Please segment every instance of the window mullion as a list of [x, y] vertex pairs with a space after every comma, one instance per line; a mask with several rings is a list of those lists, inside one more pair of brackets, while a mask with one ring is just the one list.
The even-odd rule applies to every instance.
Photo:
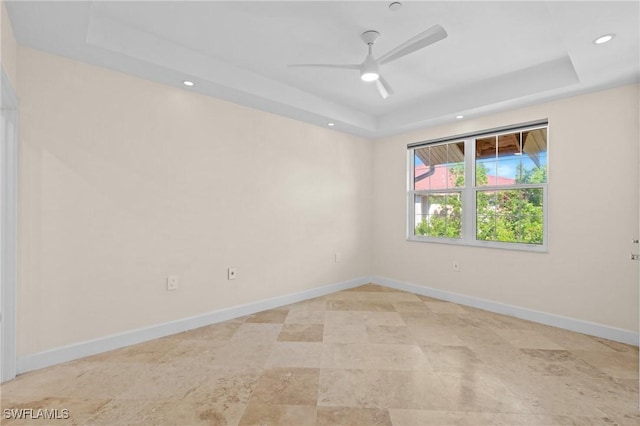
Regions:
[[463, 207], [462, 211], [463, 217], [463, 233], [462, 238], [464, 242], [469, 243], [475, 241], [476, 229], [476, 222], [475, 218], [476, 212], [476, 200], [474, 188], [475, 184], [475, 139], [465, 139], [465, 184], [463, 192]]

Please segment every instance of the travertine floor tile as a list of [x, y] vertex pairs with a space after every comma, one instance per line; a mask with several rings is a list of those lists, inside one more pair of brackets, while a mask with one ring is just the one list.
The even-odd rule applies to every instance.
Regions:
[[363, 425], [378, 425], [391, 426], [392, 424], [388, 410], [384, 409], [374, 408], [344, 407], [318, 407], [317, 412], [317, 426], [338, 426], [342, 425], [346, 426]]
[[331, 311], [371, 311], [375, 312], [379, 311], [386, 312], [394, 312], [395, 310], [393, 306], [390, 302], [376, 301], [350, 300], [330, 300], [327, 304], [327, 309]]
[[524, 349], [537, 349], [560, 350], [566, 349], [565, 347], [557, 343], [536, 331], [523, 330], [495, 329], [494, 332], [507, 341], [514, 347]]
[[470, 371], [478, 371], [483, 362], [469, 347], [463, 346], [453, 346], [431, 345], [429, 346], [422, 346], [423, 351], [430, 364], [436, 372], [453, 373], [464, 373]]
[[247, 404], [262, 374], [262, 369], [241, 367], [227, 367], [211, 370], [199, 380], [192, 383], [192, 387], [187, 390], [179, 399], [189, 402], [204, 404], [212, 403], [217, 404]]
[[350, 289], [344, 291], [339, 293], [357, 292], [359, 293], [368, 292], [379, 292], [400, 293], [404, 293], [398, 290], [392, 288], [370, 283]]
[[580, 350], [596, 352], [616, 352], [611, 347], [598, 341], [598, 339], [593, 337], [557, 328], [547, 327], [547, 330], [542, 334], [550, 340], [560, 345], [571, 349], [572, 350]]
[[440, 426], [445, 425], [468, 426], [575, 426], [594, 424], [607, 424], [605, 419], [589, 419], [585, 418], [575, 419], [565, 416], [560, 416], [516, 413], [493, 413], [466, 411], [441, 411], [390, 409], [390, 414], [394, 426]]
[[303, 324], [323, 324], [324, 322], [325, 310], [303, 310], [291, 309], [284, 323]]
[[324, 325], [323, 333], [323, 343], [364, 343], [368, 342], [369, 336], [367, 332], [366, 325], [363, 323], [347, 324], [329, 322]]
[[327, 311], [325, 314], [325, 325], [330, 324], [334, 324], [351, 325], [355, 324], [374, 325], [405, 326], [405, 322], [400, 314], [396, 312], [359, 311]]
[[391, 344], [412, 345], [417, 344], [415, 337], [406, 326], [369, 325], [366, 326], [369, 343]]
[[432, 368], [424, 354], [418, 345], [377, 344], [361, 343], [344, 344], [340, 343], [330, 343], [323, 345], [322, 362], [322, 368], [342, 369], [400, 370], [420, 370], [431, 371]]
[[384, 303], [411, 302], [418, 302], [422, 300], [419, 297], [411, 293], [403, 292], [399, 291], [375, 292], [342, 291], [325, 296], [328, 301], [335, 301], [339, 300], [344, 301], [355, 301], [376, 303], [377, 302]]
[[464, 326], [460, 326], [452, 325], [448, 327], [441, 325], [441, 327], [445, 327], [454, 335], [459, 339], [461, 346], [468, 346], [479, 350], [487, 348], [493, 353], [496, 353], [496, 348], [501, 348], [500, 351], [514, 351], [518, 350], [515, 346], [511, 345], [507, 338], [500, 335], [495, 330], [490, 327], [483, 328]]
[[311, 426], [316, 424], [316, 409], [315, 405], [311, 405], [307, 406], [303, 405], [264, 404], [252, 403], [247, 406], [243, 416], [238, 424], [241, 426], [257, 426], [282, 425]]
[[638, 354], [631, 352], [601, 352], [583, 351], [577, 350], [572, 353], [612, 377], [623, 379], [638, 379]]
[[210, 403], [196, 404], [182, 401], [178, 403], [172, 400], [156, 401], [136, 401], [114, 400], [103, 406], [86, 424], [107, 425], [209, 425], [237, 424], [245, 407], [240, 404], [214, 404]]
[[438, 302], [426, 301], [425, 304], [431, 312], [435, 313], [463, 315], [468, 313], [465, 308], [459, 305], [453, 303], [447, 302]]
[[605, 373], [587, 362], [583, 359], [577, 357], [569, 351], [563, 350], [533, 349], [521, 349], [520, 352], [526, 357], [525, 361], [530, 373], [534, 373], [541, 376], [560, 376], [591, 379], [604, 378], [608, 377]]
[[325, 311], [327, 301], [326, 297], [318, 297], [320, 298], [315, 298], [289, 305], [284, 306], [283, 309], [287, 309], [290, 311]]
[[638, 348], [518, 319], [375, 285], [367, 285], [321, 297], [28, 373], [1, 385], [2, 424], [49, 424], [40, 420], [19, 420], [4, 418], [5, 410], [68, 409], [70, 417], [50, 424], [99, 425], [341, 425], [471, 425], [640, 425], [638, 378]]
[[280, 309], [273, 309], [271, 310], [265, 311], [254, 314], [247, 317], [246, 323], [283, 323], [285, 320], [290, 310]]
[[272, 347], [271, 354], [266, 363], [266, 367], [287, 367], [310, 368], [320, 368], [323, 349], [323, 344], [319, 342], [278, 342]]
[[421, 301], [400, 301], [391, 303], [397, 312], [413, 312], [426, 313], [431, 312], [427, 307], [425, 303]]
[[241, 326], [246, 318], [245, 316], [244, 318], [227, 321], [212, 325], [198, 328], [174, 335], [168, 337], [171, 338], [190, 340], [204, 340], [221, 342], [229, 340]]
[[[101, 363], [70, 362], [43, 369], [34, 371], [18, 376], [15, 380], [4, 383], [0, 386], [0, 403], [2, 403], [4, 408], [10, 408], [3, 405], [6, 400], [10, 400], [17, 402], [24, 400], [32, 401], [50, 397], [63, 398], [67, 396], [65, 392], [60, 391], [61, 386], [71, 383], [75, 383], [77, 379], [93, 369], [100, 369]], [[125, 390], [127, 385], [131, 385], [134, 380], [128, 380], [127, 376], [123, 376], [125, 382], [122, 386]]]
[[263, 343], [271, 343], [276, 341], [284, 324], [280, 323], [277, 324], [273, 323], [245, 323], [238, 329], [229, 341], [231, 343], [237, 343], [235, 344], [244, 343], [254, 344]]
[[276, 342], [257, 343], [243, 342], [231, 342], [220, 349], [216, 352], [214, 359], [210, 363], [211, 366], [218, 367], [222, 366], [233, 367], [260, 368], [264, 367], [271, 354], [271, 351]]
[[640, 412], [630, 412], [625, 414], [615, 414], [608, 417], [606, 419], [607, 422], [615, 424], [618, 424], [622, 426], [637, 426], [640, 422]]
[[474, 373], [472, 367], [469, 370], [462, 373], [438, 373], [453, 399], [452, 401], [454, 407], [464, 407], [464, 411], [496, 413], [532, 413], [533, 410], [528, 401], [524, 401], [517, 397], [498, 377], [488, 374]]
[[287, 323], [284, 324], [278, 337], [278, 341], [283, 342], [321, 342], [323, 339], [323, 324], [291, 324]]
[[158, 362], [163, 358], [165, 354], [179, 345], [181, 341], [171, 338], [162, 338], [107, 352], [92, 356], [85, 360], [92, 362], [99, 362], [104, 361], [126, 363], [151, 363]]
[[423, 345], [434, 345], [457, 346], [464, 346], [465, 344], [463, 340], [458, 336], [453, 328], [440, 325], [425, 325], [411, 322], [406, 325], [418, 344]]
[[252, 394], [251, 403], [285, 405], [315, 405], [317, 400], [317, 394], [319, 371], [318, 369], [304, 368], [290, 368], [275, 367], [264, 370]]
[[632, 352], [638, 355], [638, 347], [632, 346], [617, 342], [609, 340], [591, 336], [588, 337], [602, 344], [618, 352]]
[[425, 371], [398, 371], [355, 369], [348, 370], [342, 369], [321, 369], [318, 393], [318, 406], [343, 407], [381, 408], [448, 409], [452, 407], [453, 397], [437, 374]]
[[421, 300], [427, 302], [442, 302], [442, 300], [441, 300], [427, 296], [419, 295], [415, 295]]
[[563, 377], [542, 377], [535, 375], [527, 375], [517, 376], [506, 374], [499, 377], [519, 399], [531, 407], [532, 413], [539, 414], [566, 415], [572, 417], [581, 416], [599, 418], [606, 417], [606, 413], [600, 409], [594, 404], [599, 398], [594, 391], [590, 391], [574, 380]]
[[228, 339], [221, 340], [213, 339], [209, 340], [203, 339], [185, 339], [179, 341], [178, 345], [166, 353], [158, 360], [157, 364], [167, 364], [186, 369], [196, 369], [202, 372], [206, 372], [212, 366], [218, 355], [218, 352], [228, 345]]
[[[199, 387], [206, 376], [203, 372], [196, 368], [187, 369], [182, 366], [177, 367], [169, 364], [148, 364], [142, 369], [133, 384], [123, 391], [119, 392], [113, 396], [114, 399], [133, 400], [170, 400], [181, 399], [187, 394], [193, 391]], [[93, 395], [96, 390], [84, 388], [80, 391], [82, 395]], [[108, 395], [102, 394], [97, 394], [101, 397], [105, 397]], [[112, 371], [120, 367], [114, 365]], [[105, 377], [108, 373], [106, 372], [101, 374]]]

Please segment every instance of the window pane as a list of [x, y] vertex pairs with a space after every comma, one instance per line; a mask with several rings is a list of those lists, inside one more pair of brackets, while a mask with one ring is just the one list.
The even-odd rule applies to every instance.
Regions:
[[477, 210], [476, 214], [477, 234], [477, 240], [533, 244], [543, 244], [543, 188], [530, 188], [523, 189], [492, 191], [480, 191], [476, 192]]
[[499, 159], [507, 157], [508, 158], [520, 153], [521, 151], [521, 143], [520, 139], [521, 135], [520, 132], [513, 132], [515, 133], [502, 134], [497, 137], [498, 143], [497, 155]]
[[520, 223], [522, 228], [520, 238], [520, 242], [530, 244], [543, 244], [543, 188], [532, 188], [522, 190], [521, 215]]
[[499, 186], [516, 184], [519, 180], [521, 173], [521, 135], [519, 131], [515, 133], [504, 134], [498, 136], [497, 163], [497, 172], [495, 178], [490, 178], [489, 185], [494, 185]]
[[464, 142], [457, 142], [424, 147], [414, 150], [414, 190], [440, 190], [452, 188], [464, 187]]
[[476, 194], [476, 204], [477, 208], [476, 217], [476, 229], [477, 227], [476, 239], [483, 241], [496, 241], [496, 197], [497, 193], [492, 191], [478, 191]]
[[522, 183], [547, 183], [547, 128], [542, 128], [522, 132], [522, 139], [523, 150], [522, 160]]
[[436, 193], [425, 195], [415, 195], [414, 205], [415, 213], [415, 227], [414, 234], [418, 236], [453, 238], [461, 238], [462, 234], [462, 216], [461, 193], [457, 192], [451, 193]]
[[464, 146], [464, 142], [448, 143], [448, 158], [450, 182], [450, 187], [461, 188], [465, 186], [464, 165], [465, 155]]
[[495, 177], [497, 173], [496, 161], [497, 139], [494, 135], [492, 137], [477, 139], [476, 142], [476, 172], [475, 181], [476, 186], [485, 186], [490, 184], [488, 180], [492, 179], [495, 185]]

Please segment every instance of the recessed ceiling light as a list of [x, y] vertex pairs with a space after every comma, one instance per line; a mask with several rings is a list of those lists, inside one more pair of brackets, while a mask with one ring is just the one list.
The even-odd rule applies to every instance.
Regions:
[[194, 82], [189, 80], [184, 80], [183, 83], [184, 85], [189, 87], [194, 86]]
[[398, 2], [393, 2], [389, 4], [389, 9], [392, 11], [397, 11], [401, 9], [402, 7], [402, 3]]
[[456, 119], [460, 119], [464, 118], [464, 115], [458, 115], [457, 114]]
[[606, 43], [612, 40], [615, 36], [615, 34], [608, 34], [601, 36], [594, 40], [594, 43], [599, 45], [602, 44]]
[[328, 126], [333, 127], [335, 124], [332, 122], [327, 123]]

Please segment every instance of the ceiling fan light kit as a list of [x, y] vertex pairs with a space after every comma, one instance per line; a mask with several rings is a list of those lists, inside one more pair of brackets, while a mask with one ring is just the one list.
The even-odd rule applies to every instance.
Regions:
[[363, 71], [361, 74], [361, 79], [366, 82], [372, 82], [378, 80], [379, 76], [380, 75], [376, 72], [370, 71]]
[[364, 60], [361, 64], [300, 64], [288, 65], [291, 67], [299, 67], [352, 69], [359, 70], [361, 79], [366, 82], [376, 82], [376, 86], [382, 98], [385, 99], [389, 96], [394, 93], [390, 86], [380, 73], [380, 65], [399, 59], [407, 55], [430, 45], [447, 37], [448, 35], [444, 28], [439, 25], [435, 25], [425, 31], [408, 40], [376, 59], [372, 52], [375, 41], [380, 37], [380, 33], [374, 30], [370, 30], [361, 34], [361, 38], [367, 45], [368, 49], [368, 53]]

